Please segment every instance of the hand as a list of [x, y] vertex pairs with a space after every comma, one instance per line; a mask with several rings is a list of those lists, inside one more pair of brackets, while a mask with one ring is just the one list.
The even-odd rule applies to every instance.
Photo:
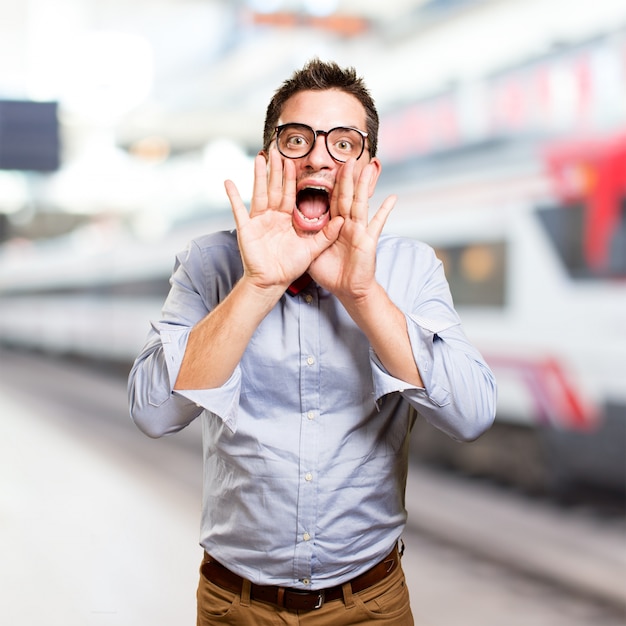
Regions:
[[236, 224], [239, 245], [244, 267], [244, 274], [257, 286], [263, 288], [278, 286], [283, 290], [306, 271], [316, 257], [337, 239], [343, 219], [338, 215], [328, 223], [323, 230], [310, 237], [300, 237], [293, 228], [292, 215], [296, 201], [296, 177], [294, 164], [288, 159], [282, 160], [275, 150], [269, 152], [270, 165], [268, 178], [266, 160], [261, 154], [256, 157], [254, 167], [254, 182], [251, 206], [249, 214], [234, 183], [229, 180], [225, 181], [225, 186], [231, 205]]
[[354, 181], [355, 160], [351, 159], [345, 163], [338, 175], [330, 206], [331, 216], [343, 218], [343, 223], [337, 239], [312, 262], [309, 272], [316, 282], [324, 287], [341, 299], [357, 299], [368, 294], [375, 286], [376, 250], [379, 237], [390, 213], [395, 206], [396, 196], [387, 197], [370, 222], [368, 202], [372, 178], [375, 174], [374, 166], [369, 164], [364, 167], [355, 186]]

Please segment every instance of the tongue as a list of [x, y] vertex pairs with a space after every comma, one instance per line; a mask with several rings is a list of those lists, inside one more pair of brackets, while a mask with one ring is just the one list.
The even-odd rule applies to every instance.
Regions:
[[308, 194], [303, 194], [298, 203], [298, 208], [305, 217], [309, 219], [317, 219], [327, 211], [328, 207], [327, 199], [325, 194], [318, 194], [306, 193]]

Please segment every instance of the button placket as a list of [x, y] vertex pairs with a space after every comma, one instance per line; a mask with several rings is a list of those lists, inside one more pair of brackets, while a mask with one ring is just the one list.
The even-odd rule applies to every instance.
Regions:
[[299, 447], [300, 471], [297, 520], [298, 534], [296, 547], [295, 570], [299, 580], [311, 580], [312, 562], [315, 545], [313, 529], [317, 526], [318, 515], [317, 508], [317, 487], [315, 479], [318, 463], [317, 424], [320, 402], [320, 364], [319, 360], [320, 348], [319, 329], [320, 325], [317, 293], [313, 289], [313, 293], [303, 293], [299, 309], [300, 369], [300, 387], [302, 403], [301, 423]]

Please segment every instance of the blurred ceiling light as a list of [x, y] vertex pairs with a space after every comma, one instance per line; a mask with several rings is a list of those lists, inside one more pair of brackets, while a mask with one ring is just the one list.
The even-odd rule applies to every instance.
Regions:
[[248, 0], [248, 4], [249, 8], [256, 12], [263, 13], [270, 13], [278, 11], [281, 7], [282, 3], [281, 0]]
[[87, 33], [78, 38], [74, 46], [70, 46], [64, 80], [65, 86], [61, 95], [62, 106], [69, 111], [97, 123], [112, 124], [148, 98], [152, 87], [154, 71], [154, 64], [152, 47], [146, 39], [134, 34], [111, 31]]
[[22, 209], [29, 201], [29, 192], [27, 182], [24, 174], [20, 172], [6, 171], [0, 171], [0, 213], [5, 213], [9, 214], [16, 213]]
[[283, 0], [248, 0], [248, 6], [252, 11], [264, 14], [276, 13], [282, 11], [296, 14], [302, 13], [318, 17], [326, 17], [336, 12], [339, 5], [339, 0], [293, 0], [289, 1]]
[[307, 13], [319, 17], [325, 17], [331, 15], [337, 11], [339, 2], [336, 0], [304, 0], [303, 4]]

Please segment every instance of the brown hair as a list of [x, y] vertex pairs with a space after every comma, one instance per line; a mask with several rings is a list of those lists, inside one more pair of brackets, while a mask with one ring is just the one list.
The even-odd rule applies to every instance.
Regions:
[[277, 123], [287, 100], [299, 92], [313, 90], [320, 91], [334, 89], [338, 89], [356, 97], [365, 109], [370, 157], [376, 156], [379, 119], [374, 101], [362, 78], [358, 77], [354, 68], [341, 68], [336, 62], [323, 62], [316, 58], [308, 62], [302, 69], [298, 70], [276, 90], [267, 108], [264, 127], [263, 144], [263, 149], [267, 152], [271, 143]]

